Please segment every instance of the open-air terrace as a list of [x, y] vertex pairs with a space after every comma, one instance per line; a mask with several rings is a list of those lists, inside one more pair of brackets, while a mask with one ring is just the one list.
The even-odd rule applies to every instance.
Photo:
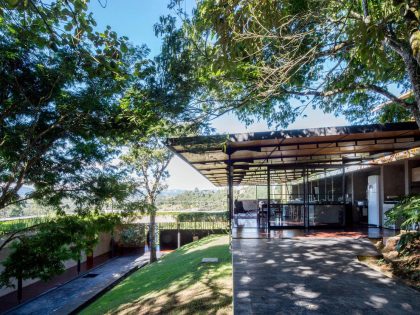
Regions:
[[99, 314], [192, 315], [293, 314], [420, 314], [420, 1], [406, 0], [266, 0], [179, 0], [149, 1], [127, 0], [0, 0], [0, 314]]
[[[228, 186], [228, 195], [232, 243], [233, 267], [234, 312], [238, 314], [265, 314], [269, 313], [316, 314], [415, 313], [420, 306], [417, 291], [395, 282], [359, 263], [356, 258], [366, 256], [381, 256], [369, 240], [385, 240], [399, 233], [399, 226], [387, 226], [386, 211], [396, 204], [398, 196], [418, 192], [415, 175], [420, 164], [419, 154], [420, 134], [415, 123], [324, 128], [230, 135], [171, 139], [169, 147], [217, 186]], [[255, 185], [255, 199], [240, 200], [235, 195], [235, 187], [242, 185]]]

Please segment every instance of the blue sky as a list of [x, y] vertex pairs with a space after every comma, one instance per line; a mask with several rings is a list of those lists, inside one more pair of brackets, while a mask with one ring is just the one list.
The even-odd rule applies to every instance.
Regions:
[[[131, 42], [138, 45], [146, 44], [151, 51], [151, 55], [155, 55], [159, 53], [160, 45], [160, 39], [155, 37], [153, 29], [154, 24], [158, 22], [160, 16], [171, 13], [167, 8], [168, 0], [92, 0], [90, 7], [98, 24], [98, 30], [104, 29], [106, 25], [110, 25], [120, 36], [124, 35], [129, 37]], [[180, 159], [175, 157], [171, 162], [169, 166], [170, 177], [168, 181], [168, 189], [192, 189], [196, 188], [203, 189], [212, 189], [215, 187], [190, 166]], [[342, 117], [335, 117], [332, 115], [324, 114], [319, 110], [315, 110], [308, 108], [305, 112], [306, 117], [299, 118], [296, 122], [290, 125], [287, 129], [311, 128], [318, 127], [348, 125], [348, 122]], [[214, 121], [213, 125], [217, 133], [235, 133], [265, 131], [270, 130], [264, 122], [255, 123], [247, 127], [232, 115], [226, 115]], [[191, 8], [193, 1], [189, 0], [187, 3], [187, 9]], [[105, 8], [101, 7], [100, 3], [106, 4]]]

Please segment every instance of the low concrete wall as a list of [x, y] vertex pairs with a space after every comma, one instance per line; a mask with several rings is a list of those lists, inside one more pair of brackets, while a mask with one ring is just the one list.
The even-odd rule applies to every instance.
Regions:
[[[99, 236], [99, 241], [97, 245], [94, 250], [93, 255], [95, 257], [108, 253], [110, 250], [110, 245], [111, 237], [110, 233], [101, 233]], [[7, 258], [11, 251], [9, 247], [5, 246], [7, 247], [0, 251], [0, 273], [4, 268], [1, 262]], [[4, 288], [0, 288], [0, 297], [5, 295], [16, 290], [16, 289], [12, 288], [8, 288], [2, 287]], [[72, 260], [68, 260], [64, 262], [66, 270], [73, 267], [77, 265], [77, 261]], [[23, 281], [23, 288], [38, 281], [41, 280], [37, 278], [35, 279], [31, 279]], [[86, 261], [86, 257], [87, 256], [83, 255], [82, 262]]]

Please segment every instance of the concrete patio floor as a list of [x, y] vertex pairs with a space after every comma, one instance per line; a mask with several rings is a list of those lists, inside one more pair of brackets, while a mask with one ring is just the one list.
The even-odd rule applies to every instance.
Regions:
[[420, 292], [385, 276], [358, 262], [357, 255], [372, 256], [376, 254], [376, 248], [366, 239], [338, 238], [272, 239], [261, 239], [232, 239], [233, 259], [234, 291], [234, 314], [419, 314], [420, 306]]

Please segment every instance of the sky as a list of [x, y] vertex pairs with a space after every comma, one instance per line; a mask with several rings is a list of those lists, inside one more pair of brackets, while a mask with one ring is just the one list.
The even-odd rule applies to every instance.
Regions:
[[[171, 11], [167, 8], [168, 0], [92, 0], [90, 8], [98, 24], [98, 30], [104, 29], [108, 25], [121, 36], [126, 35], [133, 44], [140, 45], [146, 44], [149, 48], [151, 52], [151, 56], [159, 54], [161, 40], [155, 36], [153, 27], [159, 20], [160, 16], [169, 14]], [[213, 185], [193, 168], [178, 157], [174, 157], [168, 167], [170, 176], [167, 182], [169, 189], [216, 189]], [[298, 118], [296, 122], [290, 125], [287, 129], [294, 129], [339, 126], [349, 125], [343, 116], [336, 117], [330, 114], [324, 114], [322, 111], [309, 108], [303, 113], [307, 116]], [[212, 125], [218, 134], [266, 131], [272, 130], [263, 122], [259, 122], [246, 126], [242, 123], [232, 114], [228, 114], [213, 121]], [[185, 7], [189, 10], [193, 4], [193, 0], [188, 0]], [[101, 4], [105, 5], [104, 9]]]

